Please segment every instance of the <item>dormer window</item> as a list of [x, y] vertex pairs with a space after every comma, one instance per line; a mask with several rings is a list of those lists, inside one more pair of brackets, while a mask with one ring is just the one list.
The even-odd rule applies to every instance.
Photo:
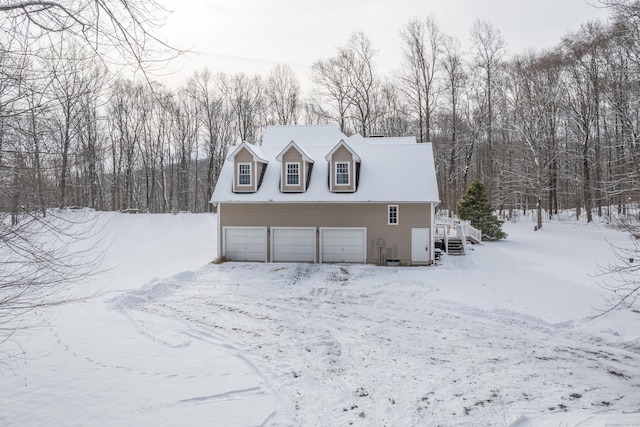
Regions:
[[347, 193], [356, 192], [359, 180], [361, 161], [360, 157], [353, 150], [343, 139], [324, 157], [329, 162], [328, 173], [328, 178], [329, 190], [332, 192]]
[[238, 163], [238, 186], [252, 186], [251, 179], [251, 163]]
[[296, 186], [300, 185], [300, 162], [287, 162], [286, 165], [286, 185], [291, 186]]
[[311, 173], [313, 166], [313, 161], [306, 151], [299, 146], [292, 140], [276, 157], [276, 160], [281, 163], [280, 188], [280, 192], [291, 193], [301, 193], [307, 190], [311, 177]]
[[336, 185], [350, 185], [350, 162], [335, 162], [336, 172]]
[[268, 161], [260, 148], [246, 142], [243, 142], [236, 146], [227, 159], [234, 163], [234, 176], [232, 190], [235, 193], [254, 193], [259, 190], [268, 165]]

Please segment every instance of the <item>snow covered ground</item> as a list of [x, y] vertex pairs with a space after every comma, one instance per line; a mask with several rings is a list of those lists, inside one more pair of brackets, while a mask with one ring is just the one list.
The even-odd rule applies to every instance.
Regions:
[[475, 246], [465, 257], [444, 257], [440, 266], [399, 268], [353, 265], [210, 263], [215, 257], [215, 217], [211, 215], [127, 215], [102, 213], [97, 220], [105, 222], [113, 240], [104, 261], [111, 268], [73, 291], [96, 297], [38, 313], [41, 325], [20, 338], [25, 353], [0, 370], [0, 426], [118, 425], [307, 426], [361, 425], [366, 426], [571, 426], [640, 425], [640, 312], [627, 310], [592, 318], [607, 306], [596, 267], [614, 259], [609, 244], [627, 245], [628, 237], [602, 224], [586, 225], [569, 221], [547, 223], [536, 233], [528, 220], [504, 224], [509, 240]]

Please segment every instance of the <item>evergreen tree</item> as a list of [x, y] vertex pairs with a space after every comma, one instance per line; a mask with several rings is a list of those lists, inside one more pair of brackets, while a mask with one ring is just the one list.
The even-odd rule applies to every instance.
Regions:
[[458, 214], [461, 219], [470, 221], [471, 225], [482, 231], [482, 239], [490, 241], [507, 238], [507, 234], [501, 229], [502, 221], [493, 215], [493, 210], [489, 202], [487, 194], [484, 185], [479, 180], [475, 180], [458, 203]]

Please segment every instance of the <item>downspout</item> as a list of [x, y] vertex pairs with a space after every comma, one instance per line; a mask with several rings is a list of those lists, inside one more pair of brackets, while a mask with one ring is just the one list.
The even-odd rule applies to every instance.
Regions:
[[[221, 258], [223, 256], [222, 251], [222, 241], [223, 235], [222, 237], [221, 216], [221, 204], [217, 204], [216, 215], [217, 230], [218, 234], [217, 239], [217, 244], [218, 258]], [[215, 203], [214, 206], [215, 208]]]
[[429, 240], [429, 264], [432, 265], [435, 263], [434, 250], [435, 252], [435, 226], [434, 228], [435, 222], [435, 203], [430, 203], [430, 217]]

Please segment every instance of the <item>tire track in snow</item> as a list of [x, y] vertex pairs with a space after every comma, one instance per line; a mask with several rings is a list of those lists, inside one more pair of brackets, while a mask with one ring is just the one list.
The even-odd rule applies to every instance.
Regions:
[[[405, 280], [395, 270], [365, 266], [272, 265], [267, 267], [233, 263], [212, 267], [198, 276], [200, 282], [144, 306], [156, 314], [182, 319], [215, 334], [217, 340], [226, 341], [253, 366], [284, 406], [268, 421], [274, 425], [362, 425], [451, 424], [472, 422], [477, 425], [507, 424], [514, 414], [537, 414], [568, 409], [599, 410], [640, 404], [633, 391], [637, 391], [640, 363], [638, 354], [603, 343], [576, 330], [572, 324], [550, 325], [537, 319], [503, 311], [485, 311], [446, 301], [434, 301], [431, 295], [435, 289], [425, 281]], [[375, 275], [388, 275], [388, 282], [376, 277], [372, 286], [367, 280]], [[610, 373], [609, 369], [621, 373], [623, 377]]]

